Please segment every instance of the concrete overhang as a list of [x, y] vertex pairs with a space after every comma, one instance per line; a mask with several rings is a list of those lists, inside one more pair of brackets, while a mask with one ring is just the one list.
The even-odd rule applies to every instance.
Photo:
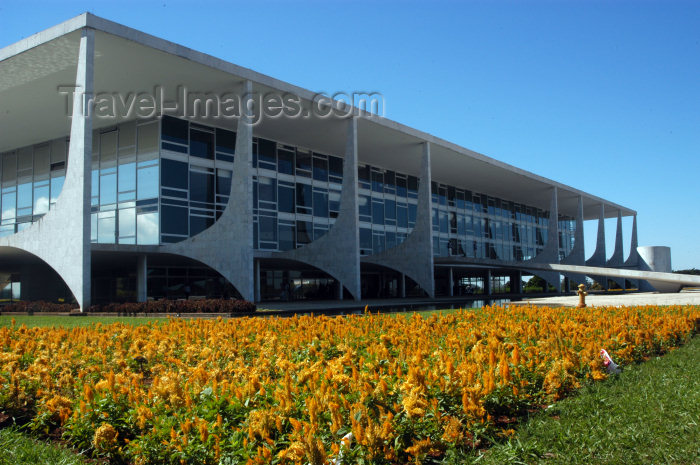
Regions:
[[[316, 93], [116, 23], [85, 13], [0, 50], [0, 152], [67, 135], [71, 126], [66, 107], [68, 95], [59, 93], [60, 86], [73, 86], [81, 31], [83, 27], [95, 28], [95, 93], [120, 96], [128, 102], [128, 98], [142, 92], [153, 95], [159, 87], [166, 101], [176, 101], [179, 90], [184, 86], [191, 92], [223, 95], [239, 91], [242, 81], [251, 80], [258, 94], [273, 93], [298, 95], [304, 108], [309, 109]], [[575, 217], [579, 195], [583, 197], [584, 219], [598, 219], [602, 202], [609, 218], [616, 217], [618, 209], [624, 217], [636, 214], [634, 210], [515, 167], [388, 119], [355, 112], [358, 116], [358, 154], [361, 162], [416, 175], [420, 172], [421, 143], [431, 142], [431, 165], [433, 180], [544, 209], [549, 209], [551, 187], [557, 186], [560, 213]], [[322, 152], [340, 154], [344, 153], [345, 137], [344, 119], [310, 116], [302, 118], [264, 118], [255, 127], [255, 136], [266, 137]], [[94, 129], [104, 128], [135, 117], [118, 115], [112, 118], [94, 118]], [[208, 118], [205, 123], [222, 127], [236, 128], [235, 118]]]

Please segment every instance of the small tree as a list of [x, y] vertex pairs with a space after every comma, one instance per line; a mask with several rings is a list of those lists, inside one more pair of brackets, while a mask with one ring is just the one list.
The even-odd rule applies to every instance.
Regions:
[[547, 284], [545, 280], [538, 276], [534, 275], [528, 280], [523, 289], [523, 293], [527, 293], [544, 292], [545, 289], [548, 289], [549, 293], [556, 290], [556, 288], [552, 286]]

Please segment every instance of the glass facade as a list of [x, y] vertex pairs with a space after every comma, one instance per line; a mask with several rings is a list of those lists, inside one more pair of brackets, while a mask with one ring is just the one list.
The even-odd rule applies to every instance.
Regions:
[[[91, 241], [98, 243], [121, 244], [161, 244], [177, 242], [193, 236], [211, 226], [224, 210], [230, 196], [236, 137], [235, 132], [165, 116], [161, 121], [132, 122], [94, 132], [93, 136], [92, 183], [91, 204], [92, 218]], [[253, 138], [253, 171], [254, 247], [261, 250], [284, 251], [300, 247], [322, 237], [334, 223], [339, 213], [344, 163], [341, 157], [261, 138]], [[528, 260], [541, 251], [547, 241], [548, 211], [433, 182], [431, 186], [432, 202], [433, 251], [436, 257], [457, 256], [506, 260]], [[0, 154], [0, 235], [14, 234], [45, 214], [56, 201], [64, 183], [68, 142], [66, 138]], [[362, 255], [376, 254], [402, 243], [415, 226], [419, 179], [414, 176], [365, 164], [358, 164], [358, 186], [360, 250]], [[570, 252], [574, 243], [575, 219], [559, 215], [559, 250], [562, 258]]]
[[236, 136], [234, 132], [218, 128], [209, 127], [170, 117], [163, 117], [161, 127], [161, 171], [160, 192], [161, 214], [161, 243], [169, 243], [178, 242], [201, 232], [213, 224], [220, 216], [228, 202], [231, 186]]
[[0, 154], [0, 236], [5, 236], [13, 234], [23, 229], [40, 218], [52, 208], [62, 189], [65, 178], [66, 158], [68, 143], [67, 139], [63, 138]]
[[334, 223], [339, 213], [343, 173], [343, 158], [260, 138], [254, 138], [253, 146], [254, 196], [253, 202], [254, 214], [254, 245], [256, 249], [276, 251], [284, 251], [300, 247], [313, 241], [324, 235]]
[[368, 165], [358, 165], [358, 194], [360, 230], [360, 250], [362, 255], [375, 254], [394, 247], [405, 241], [408, 235], [414, 227], [416, 222], [418, 189], [419, 181], [417, 177]]
[[[513, 261], [528, 260], [540, 253], [547, 241], [548, 231], [549, 213], [537, 208], [480, 194], [433, 182], [431, 186], [432, 202], [433, 253], [437, 257], [458, 256]], [[575, 219], [558, 215], [560, 259], [569, 254], [573, 246], [575, 226]]]
[[95, 243], [118, 244], [137, 244], [148, 245], [159, 244], [159, 200], [158, 195], [159, 173], [159, 121], [150, 121], [137, 124], [133, 122], [98, 131], [93, 134], [92, 180], [91, 203], [91, 241]]
[[[261, 250], [282, 251], [300, 247], [322, 237], [334, 223], [339, 213], [343, 174], [343, 158], [263, 139], [255, 138], [254, 143], [254, 247]], [[414, 177], [366, 165], [358, 165], [360, 240], [361, 254], [366, 255], [379, 252], [403, 242], [415, 224], [418, 180]]]
[[147, 285], [149, 297], [156, 299], [166, 298], [170, 299], [177, 298], [184, 298], [188, 297], [187, 288], [189, 286], [189, 294], [197, 296], [219, 297], [228, 298], [234, 296], [238, 296], [238, 292], [217, 272], [209, 268], [192, 266], [164, 266], [148, 268]]

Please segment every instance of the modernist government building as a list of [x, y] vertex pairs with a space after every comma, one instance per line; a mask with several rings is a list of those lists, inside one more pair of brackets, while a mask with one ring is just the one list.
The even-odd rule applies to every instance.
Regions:
[[[422, 132], [275, 79], [86, 13], [0, 50], [0, 285], [24, 300], [74, 299], [82, 307], [102, 301], [178, 298], [184, 295], [238, 297], [256, 301], [283, 299], [350, 299], [417, 296], [453, 296], [473, 292], [522, 292], [522, 275], [538, 274], [558, 290], [585, 280], [585, 275], [561, 271], [565, 265], [639, 269], [644, 259], [637, 251], [636, 214], [634, 210], [506, 164]], [[598, 246], [591, 258], [584, 259], [583, 220], [599, 220]], [[618, 218], [617, 240], [611, 259], [605, 255], [604, 218]], [[623, 257], [621, 217], [634, 217], [630, 257]]]

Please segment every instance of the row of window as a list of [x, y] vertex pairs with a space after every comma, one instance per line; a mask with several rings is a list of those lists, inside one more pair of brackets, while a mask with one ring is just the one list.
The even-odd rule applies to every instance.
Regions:
[[0, 155], [0, 219], [0, 236], [10, 235], [25, 228], [49, 211], [57, 199], [62, 189], [65, 178], [67, 143], [66, 139], [58, 139], [50, 142], [27, 147]]
[[159, 171], [160, 167], [159, 146], [159, 123], [155, 121], [138, 123], [132, 122], [96, 132], [93, 137], [91, 196], [91, 242], [108, 243], [152, 245], [160, 243], [159, 230]]
[[[432, 182], [432, 222], [434, 234], [433, 247], [435, 256], [463, 256], [473, 258], [485, 258], [505, 260], [522, 260], [531, 258], [541, 251], [547, 241], [548, 233], [548, 212], [532, 207], [479, 194]], [[561, 254], [566, 256], [570, 252], [573, 241], [573, 219], [560, 215], [559, 224], [563, 226], [559, 232]]]
[[[101, 243], [156, 244], [180, 241], [197, 234], [213, 224], [226, 206], [230, 194], [236, 135], [233, 131], [205, 126], [171, 117], [164, 117], [161, 122], [129, 123], [95, 134], [93, 152], [92, 195], [92, 240]], [[343, 172], [342, 158], [258, 138], [254, 138], [254, 247], [269, 250], [288, 250], [305, 245], [326, 233], [339, 213]], [[519, 259], [531, 257], [545, 244], [547, 235], [547, 213], [535, 208], [432, 182], [434, 245], [435, 255], [459, 255], [488, 258]], [[10, 234], [44, 214], [59, 195], [65, 175], [66, 139], [6, 153], [1, 156], [0, 234]], [[360, 238], [362, 254], [373, 254], [393, 247], [404, 241], [416, 223], [418, 177], [364, 164], [358, 167]], [[573, 242], [573, 220], [562, 217], [560, 221], [560, 246], [564, 254], [571, 250]]]
[[[256, 137], [253, 142], [254, 190], [254, 240], [256, 248], [268, 250], [286, 250], [302, 246], [324, 234], [333, 223], [338, 214], [342, 180], [342, 158], [320, 153]], [[461, 253], [466, 256], [488, 257], [531, 256], [546, 242], [547, 222], [545, 212], [534, 208], [493, 198], [432, 182], [436, 239], [436, 255]], [[416, 177], [367, 165], [360, 165], [358, 169], [359, 209], [362, 232], [361, 248], [363, 254], [375, 253], [401, 243], [415, 226], [418, 182]], [[235, 134], [166, 117], [163, 122], [163, 149], [172, 149], [172, 144], [178, 144], [177, 151], [191, 156], [219, 161], [221, 153], [235, 154]], [[189, 218], [189, 232], [185, 210], [174, 205], [167, 213], [162, 219], [164, 239], [170, 232], [179, 240], [194, 234], [215, 220], [212, 213], [196, 227], [191, 212]], [[181, 174], [182, 183], [181, 190], [187, 182]], [[518, 243], [511, 251], [512, 242]]]

